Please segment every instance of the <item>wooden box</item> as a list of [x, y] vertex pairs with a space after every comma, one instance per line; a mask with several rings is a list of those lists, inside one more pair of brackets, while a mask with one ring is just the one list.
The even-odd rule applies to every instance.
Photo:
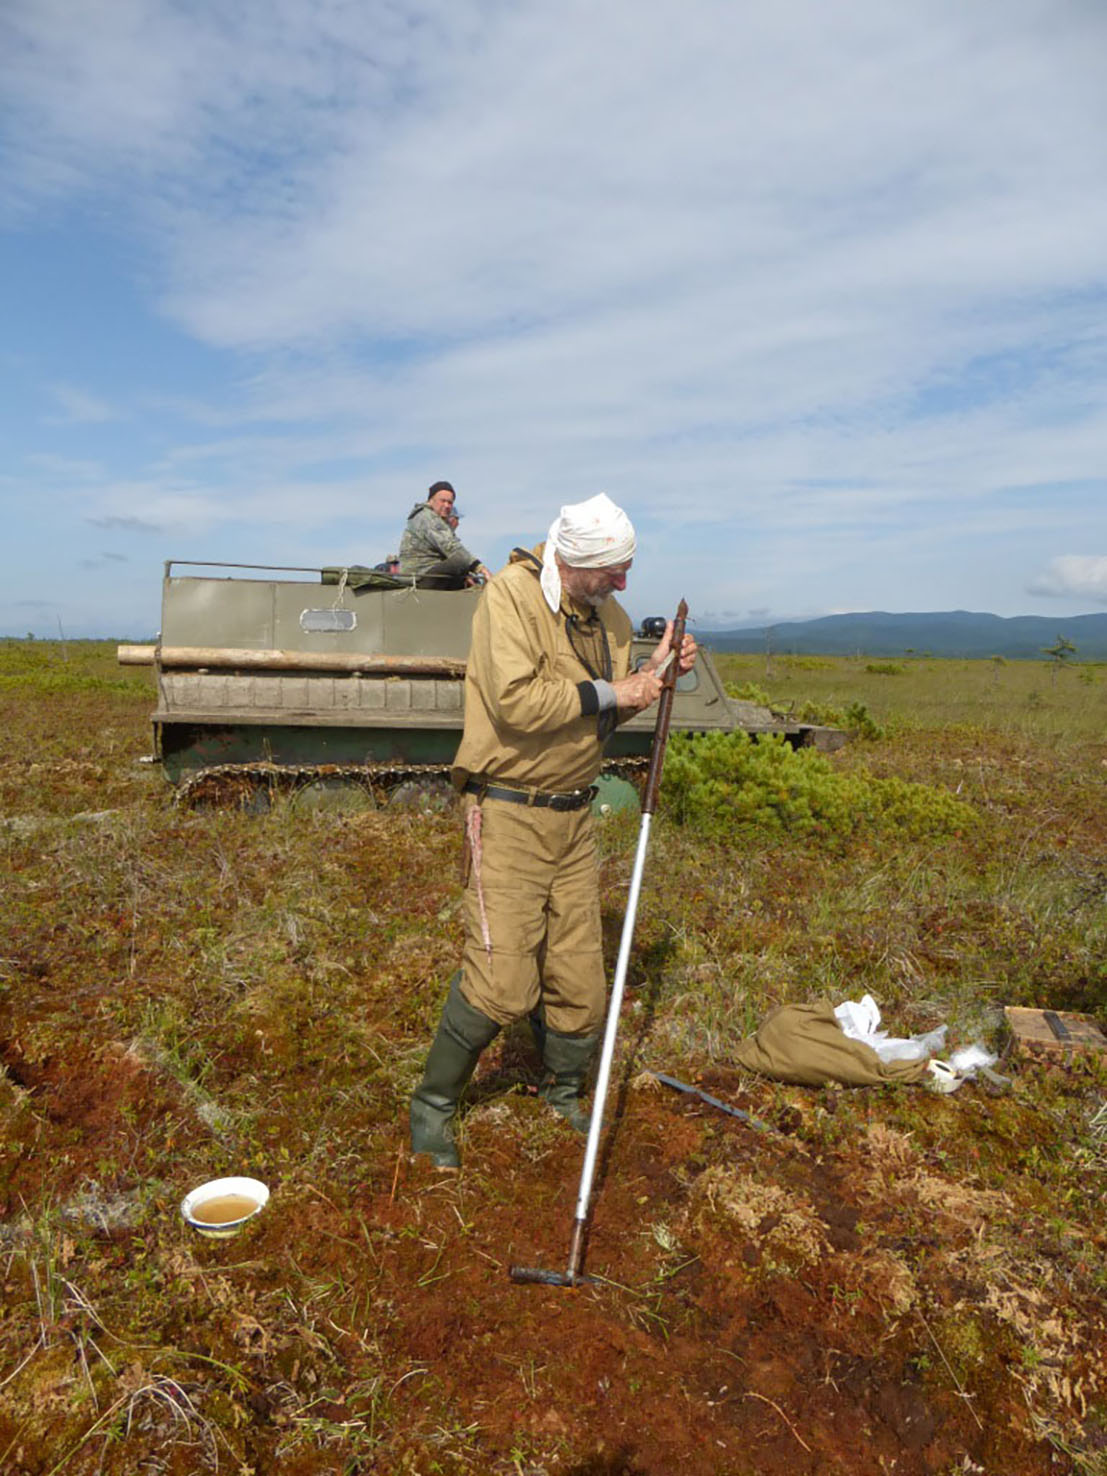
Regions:
[[1036, 1056], [1061, 1057], [1076, 1051], [1107, 1051], [1107, 1038], [1091, 1016], [1072, 1012], [1006, 1006], [1005, 1014], [1017, 1051]]

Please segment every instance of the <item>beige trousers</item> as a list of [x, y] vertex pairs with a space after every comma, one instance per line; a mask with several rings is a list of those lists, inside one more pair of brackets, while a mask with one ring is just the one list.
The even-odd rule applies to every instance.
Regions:
[[[487, 798], [482, 801], [480, 878], [491, 945], [491, 957], [485, 945], [478, 897], [476, 857], [471, 858], [464, 901], [465, 937], [461, 991], [468, 1003], [503, 1026], [522, 1018], [542, 1003], [548, 1028], [566, 1035], [594, 1034], [603, 1024], [606, 988], [603, 961], [596, 850], [591, 811], [556, 812]], [[466, 797], [466, 813], [477, 800]]]

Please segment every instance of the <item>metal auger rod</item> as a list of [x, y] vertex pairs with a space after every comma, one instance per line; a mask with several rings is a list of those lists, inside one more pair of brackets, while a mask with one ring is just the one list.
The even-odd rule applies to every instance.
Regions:
[[566, 1277], [570, 1284], [577, 1282], [583, 1251], [583, 1244], [611, 1071], [648, 844], [652, 815], [645, 812], [642, 819], [605, 1030], [574, 1220]]
[[565, 1275], [542, 1269], [511, 1266], [510, 1279], [522, 1283], [536, 1283], [572, 1287], [590, 1279], [580, 1274], [591, 1193], [630, 954], [652, 819], [657, 801], [687, 615], [687, 604], [682, 598], [674, 624], [670, 657], [663, 668], [666, 678], [660, 701], [642, 807], [642, 818], [605, 1030]]
[[608, 1011], [574, 1219], [566, 1272], [562, 1275], [551, 1271], [513, 1266], [509, 1271], [513, 1281], [573, 1287], [590, 1278], [580, 1276], [586, 1227], [606, 1101], [616, 1041], [638, 903], [645, 863], [652, 814], [643, 813], [615, 974]]

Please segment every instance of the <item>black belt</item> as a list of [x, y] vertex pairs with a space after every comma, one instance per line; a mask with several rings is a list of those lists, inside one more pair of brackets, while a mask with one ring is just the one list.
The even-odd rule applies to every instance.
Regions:
[[555, 793], [511, 788], [487, 783], [472, 777], [463, 785], [463, 792], [476, 794], [482, 798], [490, 798], [540, 808], [550, 808], [556, 811], [576, 811], [590, 804], [597, 791], [595, 786], [566, 793]]

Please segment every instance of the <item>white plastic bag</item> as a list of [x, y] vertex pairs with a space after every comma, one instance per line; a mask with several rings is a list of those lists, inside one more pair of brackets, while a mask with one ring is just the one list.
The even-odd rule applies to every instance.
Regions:
[[973, 1077], [980, 1068], [992, 1068], [998, 1060], [998, 1056], [977, 1043], [954, 1052], [950, 1059], [950, 1063], [954, 1070], [964, 1077]]
[[884, 1062], [925, 1060], [944, 1049], [947, 1027], [943, 1025], [923, 1035], [907, 1038], [892, 1037], [879, 1028], [881, 1020], [880, 1010], [872, 996], [866, 993], [860, 1001], [846, 1001], [835, 1008], [834, 1014], [847, 1037], [861, 1041], [873, 1048]]

